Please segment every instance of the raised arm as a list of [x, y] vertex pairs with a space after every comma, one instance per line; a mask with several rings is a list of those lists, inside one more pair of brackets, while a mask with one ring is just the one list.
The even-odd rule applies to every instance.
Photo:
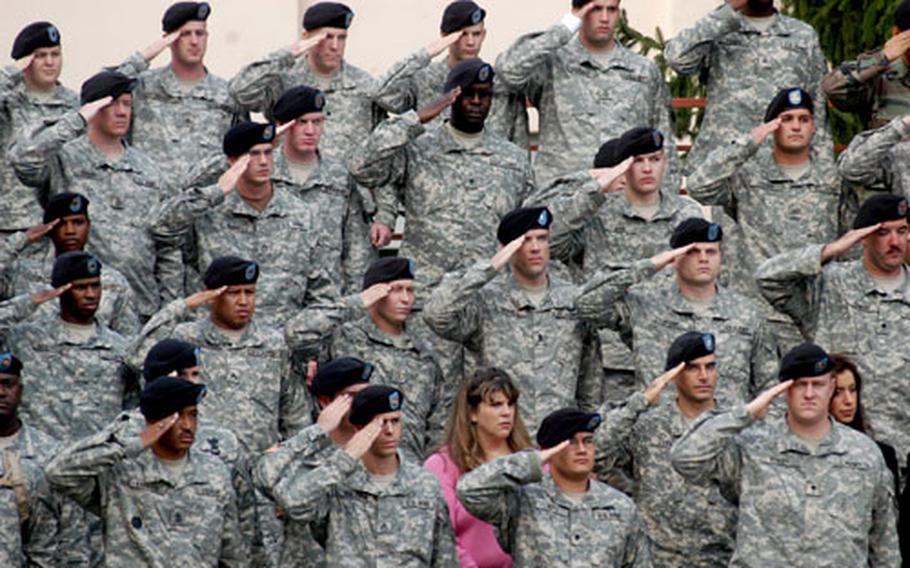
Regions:
[[678, 73], [682, 75], [690, 75], [698, 73], [707, 67], [710, 53], [714, 43], [726, 35], [741, 28], [740, 17], [737, 13], [737, 9], [746, 4], [746, 0], [728, 0], [725, 4], [712, 11], [701, 19], [693, 26], [680, 32], [666, 44], [665, 57], [669, 65]]

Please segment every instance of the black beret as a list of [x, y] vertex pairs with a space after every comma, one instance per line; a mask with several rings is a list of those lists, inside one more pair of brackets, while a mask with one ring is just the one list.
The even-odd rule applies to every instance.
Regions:
[[595, 156], [593, 166], [596, 168], [608, 168], [613, 167], [622, 162], [625, 158], [622, 152], [622, 147], [621, 138], [613, 138], [602, 144]]
[[206, 2], [199, 3], [195, 2], [177, 2], [169, 7], [162, 18], [162, 28], [164, 32], [169, 33], [178, 29], [186, 23], [190, 21], [206, 21], [211, 12], [210, 5]]
[[325, 97], [321, 90], [306, 86], [298, 86], [290, 89], [285, 92], [273, 106], [272, 113], [275, 119], [283, 123], [290, 122], [305, 114], [316, 112], [322, 112], [325, 105]]
[[54, 263], [51, 276], [51, 285], [55, 288], [62, 286], [76, 280], [100, 277], [102, 266], [101, 262], [94, 256], [86, 252], [80, 251], [72, 251], [61, 254], [57, 257]]
[[572, 7], [575, 8], [580, 8], [592, 1], [593, 0], [572, 0]]
[[158, 342], [151, 348], [146, 356], [143, 366], [143, 375], [147, 383], [158, 377], [169, 375], [173, 372], [183, 370], [200, 365], [199, 354], [201, 350], [197, 346], [181, 340], [169, 338]]
[[373, 261], [367, 270], [364, 276], [362, 289], [364, 290], [378, 283], [385, 283], [399, 280], [408, 279], [413, 280], [415, 277], [414, 263], [411, 259], [403, 257], [385, 257]]
[[160, 420], [182, 410], [187, 407], [197, 405], [202, 400], [206, 393], [206, 388], [205, 384], [193, 383], [180, 378], [164, 376], [148, 382], [140, 395], [140, 411], [147, 420], [151, 422]]
[[248, 121], [244, 121], [235, 125], [224, 135], [223, 142], [223, 150], [226, 156], [231, 157], [236, 157], [241, 156], [246, 153], [254, 146], [259, 144], [270, 143], [274, 140], [276, 131], [274, 123], [259, 123]]
[[376, 416], [381, 414], [400, 410], [404, 401], [404, 395], [396, 388], [383, 385], [374, 385], [365, 388], [354, 395], [349, 416], [349, 423], [356, 425], [364, 425], [368, 423]]
[[858, 229], [868, 227], [879, 223], [898, 220], [907, 218], [908, 210], [908, 202], [906, 198], [901, 196], [890, 194], [878, 194], [867, 199], [860, 208], [855, 218], [853, 225], [853, 229]]
[[722, 228], [719, 224], [713, 223], [701, 218], [692, 217], [684, 220], [674, 229], [670, 241], [670, 247], [674, 249], [682, 247], [694, 243], [709, 243], [723, 241], [723, 232]]
[[910, 29], [910, 0], [903, 0], [896, 10], [894, 17], [894, 23], [898, 30], [903, 31]]
[[303, 20], [303, 28], [307, 31], [325, 27], [348, 29], [351, 24], [354, 14], [352, 10], [347, 6], [341, 3], [331, 2], [319, 2], [306, 10]]
[[58, 28], [49, 22], [45, 21], [40, 21], [29, 24], [19, 32], [14, 41], [11, 53], [11, 56], [15, 61], [29, 55], [37, 49], [42, 48], [52, 47], [60, 45], [60, 34]]
[[820, 376], [831, 371], [834, 366], [834, 362], [826, 352], [816, 344], [805, 342], [793, 348], [785, 354], [780, 363], [779, 378], [781, 382], [791, 379]]
[[15, 375], [20, 376], [23, 368], [22, 362], [10, 352], [0, 352], [0, 374]]
[[664, 136], [660, 131], [649, 127], [636, 127], [622, 134], [620, 138], [620, 150], [621, 161], [629, 157], [643, 155], [653, 153], [662, 150], [664, 143]]
[[668, 352], [665, 370], [669, 370], [684, 362], [687, 363], [691, 361], [714, 353], [716, 348], [715, 336], [709, 333], [694, 332], [685, 332], [676, 338], [671, 345]]
[[492, 83], [495, 73], [492, 66], [477, 58], [461, 60], [449, 70], [443, 90], [444, 94], [458, 87], [464, 88], [477, 83], [485, 84]]
[[115, 100], [122, 95], [132, 92], [136, 84], [136, 80], [116, 71], [109, 71], [105, 70], [95, 74], [84, 82], [81, 87], [80, 100], [82, 105], [110, 96]]
[[47, 224], [53, 221], [67, 216], [82, 215], [88, 216], [88, 212], [89, 200], [81, 194], [65, 192], [53, 195], [49, 199], [44, 211], [43, 219], [43, 223]]
[[778, 117], [782, 113], [786, 111], [800, 108], [805, 109], [814, 114], [814, 107], [812, 98], [810, 94], [801, 88], [793, 88], [783, 89], [776, 95], [767, 108], [764, 120], [767, 123]]
[[352, 385], [362, 383], [368, 383], [374, 369], [373, 365], [352, 357], [345, 357], [333, 360], [319, 368], [309, 388], [313, 395], [333, 397], [339, 392]]
[[254, 261], [245, 260], [235, 256], [224, 256], [215, 258], [207, 268], [203, 277], [203, 283], [207, 289], [216, 289], [223, 286], [253, 284], [257, 282], [259, 275], [258, 264]]
[[469, 0], [457, 0], [450, 3], [444, 11], [440, 25], [440, 29], [443, 34], [449, 34], [480, 23], [485, 19], [486, 11], [474, 2]]
[[498, 226], [497, 233], [497, 238], [500, 243], [505, 245], [523, 235], [527, 232], [534, 229], [549, 229], [552, 219], [552, 215], [548, 208], [544, 207], [536, 207], [532, 208], [521, 208], [515, 209], [506, 214], [501, 220]]
[[574, 408], [563, 408], [549, 414], [541, 423], [536, 436], [538, 444], [543, 449], [554, 447], [564, 441], [572, 439], [577, 432], [588, 432], [593, 433], [603, 421], [601, 414], [585, 412]]

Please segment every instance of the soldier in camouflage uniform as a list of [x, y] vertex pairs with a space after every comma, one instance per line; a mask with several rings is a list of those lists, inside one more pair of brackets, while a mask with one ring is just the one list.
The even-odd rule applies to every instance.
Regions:
[[343, 568], [364, 568], [372, 566], [431, 567], [457, 566], [455, 543], [446, 504], [436, 478], [432, 474], [402, 455], [398, 448], [402, 426], [402, 406], [406, 401], [402, 392], [389, 386], [377, 385], [364, 388], [352, 397], [340, 398], [330, 418], [326, 416], [325, 431], [331, 435], [345, 417], [356, 431], [344, 445], [326, 454], [317, 467], [299, 469], [300, 460], [294, 460], [293, 467], [285, 468], [274, 488], [275, 499], [293, 521], [309, 523], [315, 536], [325, 549], [327, 566]]
[[312, 228], [326, 252], [331, 255], [331, 262], [327, 262], [330, 275], [343, 293], [351, 293], [359, 289], [359, 279], [376, 255], [370, 243], [370, 227], [366, 208], [372, 207], [372, 198], [363, 194], [350, 176], [342, 160], [325, 155], [320, 148], [325, 119], [325, 97], [321, 91], [305, 86], [289, 88], [276, 103], [272, 112], [279, 125], [293, 123], [288, 129], [283, 143], [274, 158], [272, 182], [275, 186], [293, 193], [313, 212], [312, 221], [319, 225]]
[[133, 433], [129, 420], [118, 420], [96, 433], [67, 446], [47, 465], [46, 474], [52, 486], [74, 499], [84, 508], [104, 517], [105, 564], [109, 566], [143, 566], [159, 568], [182, 565], [204, 567], [248, 567], [248, 551], [240, 532], [236, 498], [227, 466], [218, 458], [192, 449], [196, 434], [198, 406], [206, 387], [174, 377], [161, 377], [143, 389], [139, 405], [148, 425], [139, 436]]
[[[867, 199], [857, 215], [852, 230], [837, 240], [824, 244], [813, 244], [774, 257], [763, 263], [755, 275], [763, 294], [774, 307], [792, 317], [801, 327], [805, 335], [830, 350], [844, 353], [857, 364], [865, 381], [863, 395], [866, 414], [878, 438], [895, 446], [902, 467], [906, 467], [906, 457], [910, 447], [910, 424], [906, 410], [910, 404], [910, 391], [905, 387], [910, 357], [906, 340], [910, 333], [910, 281], [904, 258], [909, 233], [906, 198], [892, 195], [878, 195]], [[863, 245], [862, 259], [845, 262], [832, 262], [848, 253], [861, 241]]]
[[[41, 361], [41, 365], [31, 365], [22, 373], [29, 392], [22, 408], [22, 415], [28, 422], [58, 440], [67, 441], [97, 431], [131, 404], [135, 404], [138, 387], [137, 378], [124, 364], [127, 340], [95, 318], [101, 295], [102, 264], [92, 255], [82, 252], [68, 252], [56, 258], [50, 281], [55, 290], [20, 295], [0, 305], [3, 316], [0, 321], [7, 346], [28, 361]], [[59, 296], [60, 310], [32, 317], [39, 305]]]
[[594, 433], [601, 422], [601, 416], [566, 407], [551, 413], [544, 420], [536, 436], [542, 451], [527, 450], [491, 460], [464, 475], [458, 482], [458, 498], [470, 513], [494, 526], [502, 549], [511, 554], [515, 568], [550, 566], [577, 568], [593, 566], [616, 567], [651, 567], [650, 547], [645, 525], [637, 508], [628, 497], [591, 477], [595, 462]]
[[286, 337], [291, 348], [320, 339], [326, 342], [326, 352], [319, 360], [325, 361], [343, 357], [355, 357], [373, 364], [373, 381], [398, 388], [408, 396], [408, 404], [403, 411], [405, 419], [400, 449], [411, 460], [419, 462], [435, 449], [448, 415], [455, 386], [445, 383], [431, 347], [410, 333], [409, 329], [415, 293], [415, 272], [409, 259], [401, 257], [388, 257], [374, 261], [363, 277], [362, 307], [348, 308], [344, 322], [332, 329], [330, 337], [324, 338], [313, 327], [314, 318], [306, 310], [287, 323]]
[[910, 142], [910, 115], [896, 118], [880, 128], [863, 132], [854, 137], [847, 149], [838, 157], [838, 172], [849, 182], [872, 188], [879, 188], [898, 195], [910, 196]]
[[910, 86], [907, 81], [910, 68], [910, 2], [904, 0], [898, 6], [895, 13], [891, 37], [882, 48], [861, 54], [855, 60], [843, 62], [832, 69], [822, 81], [822, 87], [833, 105], [841, 111], [858, 113], [867, 129], [879, 128], [896, 118], [910, 114]]
[[[773, 379], [778, 355], [775, 341], [767, 325], [765, 308], [757, 302], [721, 286], [717, 280], [722, 264], [720, 244], [724, 236], [720, 226], [700, 218], [686, 219], [675, 229], [670, 241], [671, 250], [637, 262], [629, 269], [599, 275], [586, 283], [576, 304], [582, 315], [594, 314], [606, 319], [606, 325], [620, 331], [633, 350], [637, 382], [644, 389], [652, 377], [660, 374], [664, 355], [675, 337], [686, 331], [701, 330], [716, 336], [718, 342], [717, 361], [724, 374], [717, 388], [717, 400], [726, 405], [749, 399]], [[654, 275], [672, 262], [676, 278], [655, 280]]]
[[[196, 164], [220, 157], [221, 151], [217, 143], [243, 112], [229, 92], [227, 82], [209, 72], [204, 65], [208, 37], [207, 20], [210, 14], [209, 3], [179, 2], [169, 7], [162, 18], [163, 37], [144, 50], [131, 55], [115, 70], [137, 80], [130, 140], [133, 146], [153, 159], [162, 172], [166, 172], [173, 187], [186, 187], [189, 183], [190, 169]], [[149, 70], [152, 60], [166, 48], [170, 50], [171, 60], [169, 65]]]
[[[482, 365], [508, 369], [522, 393], [519, 402], [523, 418], [532, 432], [543, 417], [559, 408], [576, 405], [587, 409], [595, 409], [601, 402], [601, 378], [585, 366], [585, 347], [591, 343], [592, 323], [576, 314], [575, 301], [581, 290], [549, 272], [549, 229], [552, 216], [547, 208], [515, 209], [504, 217], [497, 231], [501, 249], [491, 260], [482, 261], [464, 271], [449, 273], [430, 297], [423, 313], [427, 325], [442, 337], [460, 342], [477, 355]], [[508, 263], [511, 273], [498, 279], [499, 273]]]
[[10, 160], [23, 182], [42, 191], [80, 193], [92, 201], [94, 222], [91, 240], [93, 249], [102, 261], [119, 269], [128, 280], [136, 295], [138, 312], [144, 320], [157, 311], [162, 297], [179, 294], [179, 289], [163, 289], [166, 284], [180, 278], [182, 267], [179, 248], [169, 251], [157, 250], [146, 221], [169, 191], [165, 176], [146, 154], [128, 145], [124, 138], [130, 125], [133, 81], [122, 74], [106, 71], [95, 75], [83, 83], [81, 95], [82, 109], [64, 114], [55, 122], [49, 121], [36, 125], [13, 145], [9, 152]]
[[[66, 252], [81, 251], [86, 248], [91, 224], [88, 213], [88, 200], [80, 194], [60, 193], [50, 197], [44, 213], [43, 222], [22, 233], [11, 236], [0, 248], [0, 266], [6, 267], [0, 279], [0, 297], [7, 299], [23, 294], [45, 289], [56, 257]], [[95, 317], [113, 330], [128, 338], [139, 331], [139, 321], [135, 309], [134, 293], [123, 275], [112, 266], [105, 266], [101, 298]], [[50, 303], [43, 303], [41, 307], [41, 313], [52, 313], [54, 305]]]
[[724, 4], [701, 19], [694, 26], [680, 32], [668, 42], [665, 51], [666, 60], [675, 71], [683, 75], [698, 75], [707, 88], [707, 106], [702, 124], [687, 161], [688, 170], [692, 171], [702, 163], [710, 152], [743, 137], [757, 124], [761, 124], [763, 103], [772, 99], [780, 89], [799, 86], [810, 94], [814, 102], [817, 133], [813, 143], [820, 159], [832, 160], [832, 141], [827, 120], [826, 100], [820, 81], [827, 70], [827, 63], [821, 50], [816, 32], [808, 24], [781, 14], [775, 9], [773, 0], [727, 0]]
[[619, 0], [572, 0], [572, 10], [562, 20], [545, 31], [523, 36], [499, 56], [495, 66], [506, 89], [525, 92], [540, 113], [540, 132], [539, 149], [535, 158], [535, 168], [540, 184], [547, 184], [559, 176], [588, 167], [591, 153], [605, 140], [617, 136], [634, 126], [648, 126], [661, 130], [667, 137], [666, 152], [670, 171], [667, 187], [674, 192], [679, 186], [679, 161], [677, 157], [670, 114], [670, 94], [662, 76], [653, 61], [627, 49], [616, 41], [615, 32], [620, 17]]
[[183, 239], [189, 238], [198, 261], [197, 270], [202, 275], [215, 257], [238, 254], [256, 258], [265, 268], [263, 281], [257, 286], [259, 323], [279, 330], [288, 312], [298, 310], [308, 304], [335, 301], [338, 292], [324, 265], [331, 259], [330, 243], [321, 242], [315, 224], [316, 212], [306, 208], [290, 187], [277, 187], [271, 182], [273, 142], [276, 136], [274, 125], [244, 122], [232, 128], [224, 137], [224, 150], [231, 165], [216, 184], [204, 187], [193, 187], [165, 202], [152, 222], [152, 233], [157, 241], [167, 247], [178, 246]]
[[[595, 434], [598, 465], [609, 470], [618, 463], [631, 463], [637, 485], [634, 498], [648, 526], [654, 566], [658, 568], [684, 567], [699, 568], [719, 568], [728, 566], [735, 542], [736, 507], [725, 499], [717, 485], [696, 485], [688, 482], [672, 469], [669, 452], [673, 443], [681, 437], [696, 418], [716, 407], [714, 396], [718, 375], [714, 335], [688, 332], [676, 338], [668, 351], [665, 373], [651, 382], [647, 389], [634, 394], [621, 407], [610, 410], [606, 404], [600, 409], [606, 423]], [[660, 403], [660, 394], [671, 381], [676, 385], [677, 399]]]
[[0, 186], [4, 189], [5, 205], [0, 216], [0, 232], [24, 231], [39, 221], [41, 214], [41, 203], [47, 197], [46, 193], [24, 184], [17, 176], [9, 160], [8, 151], [16, 136], [34, 125], [78, 109], [79, 103], [77, 95], [58, 81], [62, 66], [62, 48], [59, 30], [49, 22], [34, 22], [22, 29], [13, 44], [12, 57], [17, 63], [0, 68]]
[[279, 50], [244, 67], [229, 83], [230, 91], [239, 103], [248, 110], [262, 112], [272, 120], [271, 111], [278, 98], [290, 88], [299, 85], [315, 86], [325, 93], [326, 103], [324, 111], [326, 116], [325, 129], [321, 148], [326, 155], [342, 159], [367, 136], [380, 117], [372, 99], [375, 89], [374, 79], [366, 72], [348, 63], [344, 58], [348, 29], [353, 19], [353, 11], [343, 4], [331, 2], [317, 2], [309, 7], [304, 15], [302, 39], [290, 47]]
[[0, 353], [0, 564], [13, 568], [21, 566], [50, 567], [63, 566], [72, 567], [88, 565], [87, 544], [73, 516], [77, 509], [50, 490], [41, 467], [57, 452], [58, 442], [51, 437], [23, 422], [18, 415], [23, 389], [21, 378], [22, 364], [11, 352]]
[[[829, 418], [828, 410], [834, 387], [831, 358], [819, 347], [805, 342], [787, 353], [780, 363], [779, 384], [765, 391], [747, 405], [740, 404], [725, 412], [712, 411], [699, 418], [670, 451], [673, 467], [685, 478], [697, 484], [718, 483], [733, 489], [739, 506], [736, 534], [736, 548], [730, 566], [758, 568], [800, 566], [831, 568], [847, 566], [899, 567], [901, 562], [896, 531], [894, 484], [880, 452], [873, 440]], [[786, 392], [787, 416], [783, 421], [761, 421], [773, 399]]]

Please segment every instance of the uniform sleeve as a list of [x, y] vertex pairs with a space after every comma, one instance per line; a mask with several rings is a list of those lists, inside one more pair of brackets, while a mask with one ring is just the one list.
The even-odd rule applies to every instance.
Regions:
[[821, 261], [821, 256], [824, 245], [811, 245], [800, 250], [787, 252], [773, 257], [763, 262], [756, 271], [755, 278], [762, 295], [775, 309], [792, 317], [806, 337], [813, 337], [817, 326], [818, 311], [824, 287], [824, 273]]
[[64, 115], [57, 121], [44, 121], [37, 125], [32, 125], [31, 129], [19, 136], [9, 150], [8, 157], [19, 179], [26, 185], [40, 188], [50, 185], [53, 192], [63, 189], [55, 186], [60, 184], [63, 176], [58, 154], [63, 145], [83, 134], [86, 127], [85, 121], [76, 110]]
[[459, 555], [457, 554], [455, 538], [453, 528], [451, 523], [447, 504], [442, 494], [437, 497], [437, 504], [435, 512], [434, 531], [433, 537], [434, 541], [433, 550], [433, 558], [431, 562], [431, 567], [447, 568], [459, 565]]
[[683, 436], [675, 442], [670, 451], [670, 456], [673, 467], [677, 472], [692, 483], [703, 484], [715, 482], [727, 487], [738, 486], [742, 460], [741, 451], [736, 441], [736, 435], [752, 424], [754, 420], [743, 404], [731, 410], [724, 412], [711, 411], [700, 416]]
[[391, 113], [400, 114], [416, 108], [417, 102], [417, 91], [414, 84], [414, 76], [431, 63], [431, 58], [427, 50], [423, 49], [396, 63], [382, 76], [378, 79], [374, 101], [378, 106]]
[[390, 184], [401, 185], [406, 177], [408, 158], [406, 148], [409, 143], [421, 135], [425, 130], [415, 111], [409, 111], [399, 116], [388, 118], [377, 126], [362, 144], [349, 155], [347, 164], [352, 177], [364, 187], [382, 188], [380, 192], [390, 189], [382, 187]]
[[631, 523], [631, 527], [626, 542], [622, 566], [625, 568], [648, 568], [652, 566], [651, 557], [650, 540], [645, 523], [638, 509], [636, 507]]
[[726, 3], [704, 17], [693, 26], [680, 32], [666, 44], [665, 57], [668, 64], [678, 73], [682, 75], [692, 75], [700, 72], [708, 66], [710, 53], [714, 43], [724, 36], [739, 29], [741, 25], [737, 13]]
[[324, 533], [320, 528], [327, 522], [330, 511], [332, 497], [337, 486], [347, 478], [359, 467], [359, 463], [343, 450], [339, 449], [331, 454], [317, 467], [292, 477], [282, 477], [274, 487], [273, 492], [276, 501], [290, 518], [296, 521], [309, 523], [315, 525], [314, 533]]
[[196, 220], [208, 211], [224, 202], [226, 196], [220, 187], [216, 184], [200, 188], [194, 187], [170, 198], [162, 204], [151, 222], [151, 231], [154, 238], [162, 243], [175, 245], [181, 242], [188, 235]]
[[353, 294], [342, 298], [337, 298], [333, 301], [317, 303], [306, 307], [285, 324], [285, 337], [290, 349], [295, 353], [307, 359], [317, 358], [336, 329], [345, 322], [353, 320], [367, 313], [363, 306], [360, 294]]
[[662, 185], [674, 194], [678, 194], [682, 186], [682, 166], [675, 139], [675, 121], [672, 111], [672, 98], [666, 82], [656, 66], [652, 65], [652, 81], [656, 91], [655, 96], [652, 100], [651, 120], [650, 125], [661, 132], [664, 137], [663, 152], [667, 159], [667, 165], [665, 177]]
[[[58, 566], [69, 552], [63, 549], [64, 544], [71, 544], [61, 539], [68, 535], [63, 532], [65, 528], [64, 521], [62, 517], [62, 499], [51, 491], [46, 481], [40, 473], [33, 484], [27, 477], [27, 493], [28, 519], [27, 523], [28, 537], [22, 544], [22, 551], [28, 568], [50, 568]], [[83, 540], [77, 544], [86, 545]]]
[[753, 141], [750, 134], [733, 143], [720, 146], [711, 151], [701, 163], [692, 171], [687, 180], [688, 193], [701, 204], [722, 206], [727, 211], [736, 217], [735, 204], [735, 193], [738, 183], [738, 171], [759, 151], [760, 146]]
[[825, 75], [821, 83], [822, 88], [833, 106], [844, 112], [870, 113], [874, 99], [876, 80], [880, 77], [889, 69], [889, 65], [882, 65], [881, 62], [884, 58], [882, 50], [860, 55], [856, 60], [842, 62]]
[[283, 348], [281, 377], [282, 385], [279, 400], [279, 431], [282, 439], [289, 439], [311, 423], [312, 417], [310, 410], [308, 394], [303, 378], [292, 370], [291, 358], [289, 350]]
[[14, 297], [6, 301], [0, 302], [0, 332], [7, 332], [18, 323], [28, 319], [39, 307], [31, 300], [31, 294], [25, 293]]
[[109, 327], [125, 337], [130, 338], [137, 334], [141, 328], [137, 311], [135, 305], [135, 294], [132, 289], [128, 284], [117, 289], [117, 294], [112, 311]]
[[607, 199], [599, 185], [585, 170], [569, 175], [556, 178], [538, 194], [536, 200], [549, 208], [553, 214], [553, 222], [550, 228], [550, 245], [552, 255], [566, 263], [584, 251], [584, 228], [595, 216]]
[[479, 296], [480, 290], [499, 274], [489, 261], [484, 260], [467, 269], [464, 273], [455, 272], [445, 275], [426, 303], [422, 313], [424, 320], [433, 331], [442, 337], [457, 342], [466, 342], [476, 336], [480, 331], [483, 318], [483, 303]]
[[852, 183], [863, 185], [872, 185], [878, 182], [883, 182], [889, 188], [894, 186], [895, 168], [899, 166], [894, 163], [891, 153], [892, 148], [906, 138], [910, 137], [910, 127], [903, 122], [903, 118], [897, 118], [888, 124], [878, 129], [858, 134], [850, 143], [847, 149], [840, 156], [838, 160], [838, 171], [843, 178]]
[[289, 439], [284, 441], [273, 451], [263, 454], [256, 463], [253, 470], [253, 481], [257, 489], [274, 499], [273, 494], [274, 487], [283, 479], [293, 479], [318, 466], [318, 456], [333, 447], [330, 437], [317, 423], [305, 428]]
[[642, 393], [638, 392], [633, 394], [621, 405], [609, 411], [609, 403], [604, 403], [598, 411], [604, 418], [604, 422], [595, 432], [594, 438], [596, 451], [595, 457], [598, 468], [601, 472], [606, 472], [615, 468], [617, 464], [625, 464], [631, 461], [632, 451], [630, 442], [636, 422], [640, 416], [648, 410], [650, 406]]
[[125, 361], [130, 368], [137, 371], [141, 371], [144, 365], [145, 358], [149, 350], [159, 341], [171, 336], [174, 330], [181, 320], [187, 316], [188, 310], [185, 300], [179, 299], [173, 301], [153, 315], [132, 340], [128, 346]]
[[656, 274], [656, 269], [650, 259], [638, 260], [631, 268], [614, 271], [600, 271], [581, 286], [581, 291], [575, 302], [576, 309], [580, 317], [603, 326], [619, 331], [621, 327], [621, 320], [618, 316], [626, 297], [626, 292], [634, 285], [647, 279]]
[[510, 91], [532, 91], [538, 89], [549, 75], [552, 57], [573, 38], [575, 32], [563, 23], [557, 23], [541, 33], [528, 34], [520, 38], [497, 58], [495, 67], [497, 75], [497, 81], [502, 81]]
[[232, 484], [227, 484], [222, 507], [223, 521], [221, 539], [221, 549], [218, 564], [218, 568], [246, 568], [249, 564], [250, 550], [241, 528], [237, 494], [235, 492]]
[[897, 530], [896, 497], [894, 493], [894, 484], [891, 473], [883, 459], [877, 459], [879, 465], [875, 489], [871, 524], [869, 538], [869, 567], [882, 567], [897, 568], [901, 566], [901, 553]]
[[513, 528], [521, 519], [520, 495], [522, 486], [531, 483], [541, 481], [543, 476], [542, 466], [539, 454], [536, 450], [525, 450], [486, 463], [461, 477], [457, 485], [458, 498], [467, 510], [476, 517], [489, 523], [497, 529], [497, 537], [504, 551], [511, 553], [515, 536]]
[[284, 78], [286, 72], [294, 66], [297, 60], [289, 48], [276, 51], [244, 67], [229, 81], [228, 88], [231, 95], [243, 109], [253, 112], [262, 112], [269, 115], [272, 107], [288, 87]]

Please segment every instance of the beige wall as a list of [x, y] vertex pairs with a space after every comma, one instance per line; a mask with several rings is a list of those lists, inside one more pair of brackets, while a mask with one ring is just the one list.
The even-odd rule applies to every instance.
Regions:
[[[64, 83], [75, 89], [101, 66], [117, 63], [132, 51], [144, 47], [160, 35], [160, 17], [173, 0], [2, 0], [4, 16], [0, 21], [0, 55], [7, 57], [15, 34], [28, 22], [48, 18], [61, 29], [65, 50]], [[298, 31], [303, 11], [311, 2], [303, 0], [214, 0], [210, 26], [211, 33], [207, 64], [213, 72], [226, 78], [231, 76], [246, 62], [292, 42]], [[374, 74], [381, 74], [391, 63], [433, 40], [437, 36], [440, 13], [449, 0], [348, 0], [356, 15], [351, 31], [347, 55], [348, 60]], [[489, 35], [482, 55], [490, 61], [520, 34], [544, 28], [558, 20], [570, 4], [569, 0], [485, 0], [478, 2], [487, 9]], [[650, 34], [658, 25], [668, 38], [718, 4], [720, 0], [625, 0], [622, 7], [628, 11], [632, 26]], [[155, 63], [160, 65], [168, 60], [164, 53]]]

